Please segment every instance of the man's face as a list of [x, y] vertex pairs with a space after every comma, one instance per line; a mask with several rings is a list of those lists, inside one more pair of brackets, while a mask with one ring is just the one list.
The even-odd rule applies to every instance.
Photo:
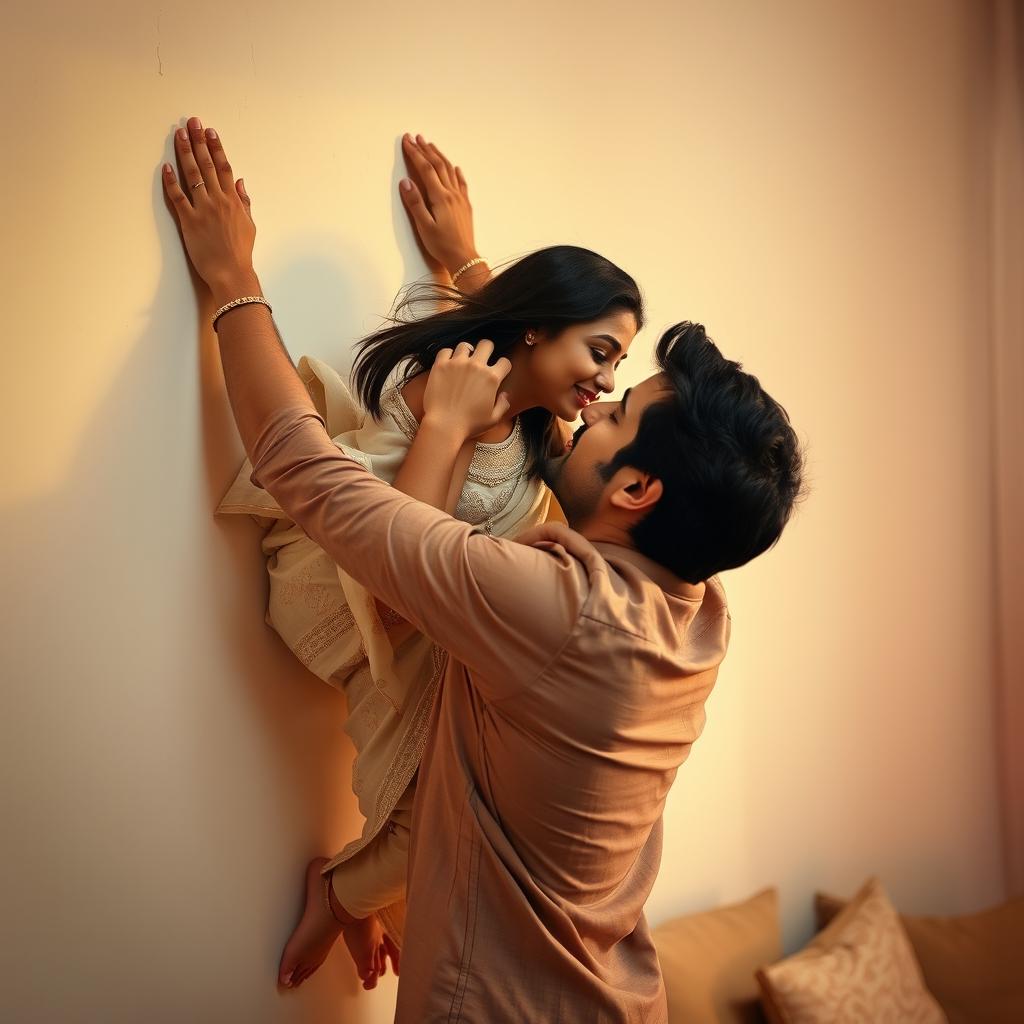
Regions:
[[605, 508], [605, 497], [619, 485], [614, 477], [606, 482], [599, 470], [602, 466], [612, 461], [617, 452], [634, 440], [642, 414], [652, 402], [665, 399], [670, 385], [665, 375], [659, 373], [626, 390], [621, 400], [592, 403], [580, 413], [584, 424], [575, 433], [568, 449], [563, 455], [546, 461], [542, 476], [561, 506], [570, 525], [578, 529]]

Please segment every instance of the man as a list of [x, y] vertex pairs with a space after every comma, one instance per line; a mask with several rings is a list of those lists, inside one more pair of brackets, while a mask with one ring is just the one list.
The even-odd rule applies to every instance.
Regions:
[[[622, 400], [588, 407], [570, 450], [547, 465], [547, 478], [570, 524], [544, 524], [515, 542], [487, 535], [381, 483], [334, 446], [280, 342], [266, 304], [247, 302], [223, 312], [217, 326], [227, 389], [254, 477], [340, 566], [449, 653], [421, 771], [412, 824], [406, 929], [396, 1019], [401, 1022], [665, 1021], [664, 987], [642, 909], [660, 866], [663, 804], [675, 774], [704, 726], [704, 706], [729, 643], [730, 619], [718, 572], [744, 563], [776, 542], [800, 492], [800, 453], [786, 414], [739, 365], [724, 359], [698, 324], [676, 324], [657, 344], [659, 372], [627, 391]], [[188, 193], [164, 173], [192, 262], [213, 290], [216, 306], [262, 294], [251, 260], [254, 229], [219, 140], [207, 137], [193, 117], [190, 137], [176, 142]], [[424, 396], [424, 425], [447, 439], [450, 459], [503, 410], [497, 391], [508, 361], [490, 366], [488, 341], [438, 357]]]

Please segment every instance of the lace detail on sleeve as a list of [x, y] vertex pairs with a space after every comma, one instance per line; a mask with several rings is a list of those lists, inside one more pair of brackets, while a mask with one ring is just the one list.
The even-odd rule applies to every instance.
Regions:
[[402, 397], [398, 386], [390, 386], [381, 393], [380, 403], [381, 411], [390, 416], [397, 424], [400, 430], [410, 442], [415, 438], [419, 424]]

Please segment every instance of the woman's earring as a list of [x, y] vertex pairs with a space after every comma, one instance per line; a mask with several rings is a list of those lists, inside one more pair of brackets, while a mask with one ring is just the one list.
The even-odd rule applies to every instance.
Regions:
[[530, 346], [534, 345], [534, 337], [531, 333], [526, 336], [526, 343]]

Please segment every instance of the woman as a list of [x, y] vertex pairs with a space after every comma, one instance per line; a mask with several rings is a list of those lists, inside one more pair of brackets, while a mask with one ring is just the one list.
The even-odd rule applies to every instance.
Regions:
[[[399, 189], [436, 283], [424, 290], [441, 308], [420, 319], [398, 319], [361, 341], [353, 375], [358, 404], [338, 375], [321, 361], [303, 356], [297, 367], [336, 444], [373, 473], [408, 494], [500, 536], [518, 533], [548, 516], [550, 495], [539, 476], [546, 458], [565, 449], [566, 437], [558, 421], [571, 422], [588, 402], [614, 387], [613, 371], [642, 325], [642, 301], [634, 280], [602, 257], [581, 247], [559, 246], [533, 252], [492, 277], [475, 250], [466, 179], [432, 144], [406, 137], [402, 142], [413, 179]], [[325, 905], [336, 917], [365, 988], [375, 987], [387, 951], [397, 968], [403, 921], [407, 847], [415, 781], [443, 656], [430, 640], [380, 603], [326, 556], [250, 477], [248, 460], [217, 511], [252, 515], [269, 528], [262, 542], [271, 581], [267, 620], [307, 668], [345, 693], [349, 711], [345, 727], [357, 751], [352, 784], [366, 821], [361, 835], [333, 858], [315, 858], [307, 867], [307, 910], [284, 950], [279, 971], [280, 983], [295, 987], [321, 964], [338, 933], [324, 928]], [[466, 444], [450, 479], [437, 476], [429, 433], [419, 431], [429, 370], [441, 351], [485, 340], [512, 365], [501, 386], [508, 399], [507, 413], [489, 430]], [[408, 311], [424, 289], [397, 307]]]

